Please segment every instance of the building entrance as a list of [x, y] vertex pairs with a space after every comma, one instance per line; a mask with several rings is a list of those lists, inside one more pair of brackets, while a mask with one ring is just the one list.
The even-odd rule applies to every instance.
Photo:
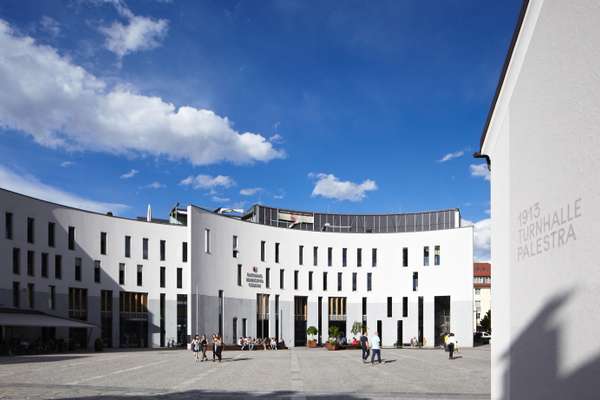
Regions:
[[435, 296], [434, 303], [435, 326], [434, 330], [435, 336], [435, 346], [438, 346], [442, 344], [442, 335], [446, 334], [451, 332], [450, 319], [450, 296]]
[[257, 304], [256, 302], [257, 315], [256, 322], [257, 320], [256, 338], [269, 338], [269, 294], [257, 294]]
[[294, 346], [306, 346], [307, 340], [307, 335], [306, 331], [307, 327], [307, 296], [294, 296], [294, 315], [295, 319], [294, 324], [295, 324], [294, 329], [295, 333], [294, 340]]

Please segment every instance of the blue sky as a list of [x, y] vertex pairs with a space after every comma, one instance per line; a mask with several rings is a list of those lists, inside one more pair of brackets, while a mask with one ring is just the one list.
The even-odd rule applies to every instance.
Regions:
[[479, 160], [473, 158], [519, 11], [521, 1], [413, 1], [115, 1], [4, 1], [0, 4], [0, 186], [54, 200], [97, 210], [110, 209], [123, 216], [145, 215], [147, 204], [152, 204], [154, 216], [165, 216], [176, 201], [209, 207], [230, 206], [245, 208], [256, 202], [286, 208], [346, 212], [402, 212], [459, 207], [464, 218], [475, 223], [479, 258], [489, 257], [489, 182]]

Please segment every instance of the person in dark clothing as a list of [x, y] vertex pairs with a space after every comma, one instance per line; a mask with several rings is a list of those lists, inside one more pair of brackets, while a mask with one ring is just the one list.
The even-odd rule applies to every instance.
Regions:
[[447, 344], [449, 355], [449, 359], [454, 359], [453, 355], [456, 348], [456, 340], [453, 333], [450, 333], [448, 339]]
[[368, 359], [370, 351], [369, 350], [369, 343], [366, 331], [361, 334], [360, 339], [360, 343], [362, 354], [362, 358], [364, 363], [367, 359]]

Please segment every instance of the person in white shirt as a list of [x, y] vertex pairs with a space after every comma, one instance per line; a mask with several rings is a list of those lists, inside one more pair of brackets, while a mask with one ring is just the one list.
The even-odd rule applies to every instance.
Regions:
[[374, 361], [376, 355], [377, 356], [378, 362], [381, 363], [381, 340], [379, 336], [378, 337], [378, 332], [374, 332], [374, 333], [369, 339], [369, 343], [371, 347], [372, 352], [371, 357], [371, 364], [374, 365]]
[[457, 343], [457, 342], [453, 333], [450, 333], [447, 338], [447, 344], [449, 355], [449, 359], [454, 359], [453, 354], [455, 350]]

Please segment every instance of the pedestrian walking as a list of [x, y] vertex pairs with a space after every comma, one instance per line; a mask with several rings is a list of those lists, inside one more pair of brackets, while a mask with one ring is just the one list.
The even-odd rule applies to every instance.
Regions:
[[371, 346], [372, 355], [371, 353], [371, 364], [374, 365], [374, 360], [377, 355], [378, 363], [381, 364], [381, 340], [379, 336], [378, 337], [378, 332], [373, 333], [375, 334], [368, 340]]
[[222, 357], [223, 343], [222, 339], [220, 336], [216, 336], [215, 345], [215, 347], [216, 355], [220, 363], [222, 361]]
[[202, 354], [201, 361], [208, 361], [208, 358], [206, 354], [208, 347], [208, 342], [206, 338], [206, 335], [202, 335], [200, 342], [200, 345]]
[[216, 336], [214, 333], [211, 338], [212, 357], [212, 361], [215, 362], [216, 358]]
[[191, 342], [191, 346], [190, 346], [194, 356], [195, 362], [198, 362], [199, 360], [200, 343], [198, 335], [195, 335], [192, 341]]
[[360, 337], [361, 355], [363, 362], [366, 362], [369, 356], [370, 351], [369, 350], [369, 342], [367, 334], [367, 333], [366, 329], [364, 332], [362, 332]]
[[448, 336], [447, 344], [449, 355], [449, 359], [454, 359], [454, 352], [456, 348], [457, 342], [453, 333], [450, 333]]

